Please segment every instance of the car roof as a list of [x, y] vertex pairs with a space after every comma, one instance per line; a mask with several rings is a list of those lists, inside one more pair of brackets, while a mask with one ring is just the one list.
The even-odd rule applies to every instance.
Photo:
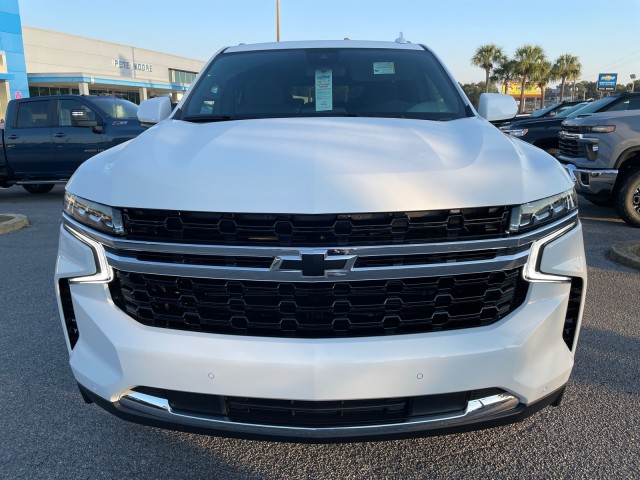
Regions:
[[383, 41], [342, 40], [317, 40], [315, 41], [297, 41], [277, 42], [250, 44], [240, 44], [235, 46], [231, 46], [225, 49], [225, 53], [244, 52], [250, 51], [273, 50], [300, 49], [321, 48], [343, 48], [366, 49], [376, 48], [406, 50], [424, 50], [424, 47], [418, 44]]

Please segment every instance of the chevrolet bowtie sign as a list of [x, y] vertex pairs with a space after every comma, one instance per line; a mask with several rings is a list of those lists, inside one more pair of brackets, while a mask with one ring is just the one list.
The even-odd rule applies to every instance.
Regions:
[[273, 270], [288, 271], [300, 271], [303, 276], [326, 276], [327, 271], [340, 271], [345, 272], [350, 270], [355, 262], [357, 255], [328, 256], [326, 251], [317, 252], [303, 252], [298, 256], [284, 256], [278, 257], [271, 267]]

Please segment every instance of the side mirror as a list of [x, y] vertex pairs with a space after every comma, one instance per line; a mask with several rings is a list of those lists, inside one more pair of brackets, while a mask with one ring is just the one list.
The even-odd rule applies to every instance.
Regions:
[[172, 111], [170, 98], [166, 97], [156, 97], [144, 101], [138, 106], [137, 116], [142, 126], [151, 126], [169, 117]]
[[499, 122], [513, 119], [517, 112], [517, 106], [513, 97], [509, 95], [493, 93], [484, 93], [480, 95], [478, 110], [478, 114], [490, 122]]

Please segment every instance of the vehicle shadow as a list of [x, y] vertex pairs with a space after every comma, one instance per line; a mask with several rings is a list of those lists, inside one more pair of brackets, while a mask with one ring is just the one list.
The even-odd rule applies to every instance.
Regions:
[[640, 395], [640, 378], [638, 374], [640, 370], [640, 339], [632, 331], [630, 335], [624, 335], [583, 325], [580, 333], [572, 379], [579, 382], [602, 386], [609, 390], [614, 389], [620, 392]]

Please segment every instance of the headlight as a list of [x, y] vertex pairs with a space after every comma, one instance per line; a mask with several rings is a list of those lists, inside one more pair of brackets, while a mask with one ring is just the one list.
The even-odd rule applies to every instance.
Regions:
[[526, 129], [517, 129], [507, 130], [506, 133], [515, 137], [520, 137], [524, 136], [528, 133], [528, 129], [524, 128]]
[[511, 215], [509, 232], [521, 232], [530, 230], [546, 224], [551, 223], [569, 214], [578, 209], [577, 196], [575, 189], [570, 189], [562, 193], [524, 204], [514, 208]]
[[615, 131], [615, 126], [613, 125], [601, 125], [599, 126], [587, 126], [583, 127], [586, 134], [587, 133], [609, 133]]
[[118, 209], [78, 197], [69, 193], [65, 193], [64, 204], [64, 212], [75, 220], [87, 226], [105, 233], [114, 234], [123, 234], [124, 230], [121, 213]]

